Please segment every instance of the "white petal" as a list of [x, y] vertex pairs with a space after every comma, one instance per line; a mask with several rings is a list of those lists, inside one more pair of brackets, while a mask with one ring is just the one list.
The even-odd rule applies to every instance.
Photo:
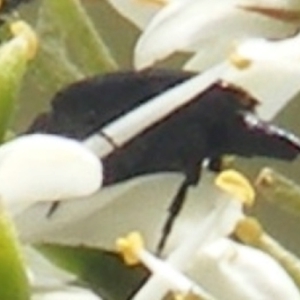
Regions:
[[61, 200], [87, 195], [94, 192], [99, 188], [102, 181], [102, 167], [100, 162], [97, 157], [81, 144], [73, 140], [51, 135], [34, 134], [34, 135], [23, 136], [4, 145], [0, 149], [0, 193], [2, 198], [12, 210], [14, 212], [18, 212], [23, 205], [28, 205], [38, 201]]
[[231, 300], [235, 299], [256, 300], [281, 300], [283, 299], [296, 300], [300, 299], [300, 295], [294, 283], [278, 263], [269, 256], [260, 251], [247, 246], [244, 246], [227, 239], [221, 239], [198, 251], [197, 259], [191, 266], [189, 273], [194, 275], [193, 277], [196, 281], [201, 283], [208, 291], [218, 299]]
[[[216, 48], [221, 47], [226, 43], [228, 48], [233, 41], [243, 39], [250, 36], [254, 37], [261, 36], [271, 38], [282, 38], [294, 34], [300, 25], [296, 22], [287, 22], [261, 14], [248, 12], [238, 5], [257, 5], [257, 1], [243, 1], [239, 0], [223, 1], [214, 0], [208, 1], [203, 1], [187, 0], [185, 1], [174, 1], [161, 10], [152, 20], [139, 40], [135, 50], [135, 66], [139, 69], [147, 67], [156, 61], [164, 58], [177, 51], [198, 51], [206, 43], [213, 40]], [[295, 2], [291, 3], [287, 3], [284, 1], [272, 1], [272, 8], [299, 9], [299, 4]], [[260, 1], [261, 5], [270, 4], [270, 1]]]
[[73, 287], [66, 287], [59, 290], [48, 291], [46, 292], [34, 293], [31, 298], [33, 300], [100, 300], [102, 299], [90, 291], [86, 289], [79, 288]]
[[221, 77], [226, 81], [241, 87], [253, 96], [260, 100], [261, 104], [257, 109], [259, 115], [266, 120], [270, 120], [300, 91], [300, 69], [299, 65], [300, 55], [299, 47], [300, 41], [300, 36], [283, 41], [269, 42], [262, 40], [250, 40], [240, 45], [236, 50], [236, 54], [243, 59], [249, 60], [250, 64], [249, 67], [240, 69], [232, 67]]
[[[182, 271], [186, 271], [192, 263], [198, 249], [214, 241], [231, 233], [235, 227], [237, 222], [242, 216], [242, 206], [240, 202], [228, 200], [228, 196], [220, 195], [214, 199], [214, 208], [203, 218], [198, 218], [198, 223], [196, 220], [193, 226], [193, 229], [181, 236], [181, 243], [179, 243], [177, 247], [168, 257], [167, 261], [178, 270]], [[162, 281], [160, 276], [153, 275], [134, 297], [134, 300], [138, 300], [161, 299], [167, 292], [169, 288], [168, 284]], [[199, 282], [201, 287], [203, 285]]]
[[[73, 245], [83, 244], [100, 247], [106, 249], [114, 249], [115, 239], [133, 230], [139, 230], [145, 239], [147, 246], [150, 250], [155, 250], [160, 236], [162, 227], [166, 219], [168, 207], [172, 200], [183, 179], [183, 175], [168, 173], [163, 174], [151, 175], [136, 178], [124, 183], [103, 189], [93, 197], [88, 199], [62, 203], [57, 212], [50, 218], [45, 217], [50, 206], [39, 204], [16, 218], [16, 225], [22, 239], [27, 242], [47, 241]], [[213, 185], [211, 175], [204, 173], [199, 187], [191, 189], [182, 211], [176, 221], [166, 248], [166, 252], [172, 251], [182, 241], [182, 237], [188, 235], [193, 227], [215, 207], [214, 200], [221, 194]]]
[[218, 62], [226, 60], [229, 55], [232, 51], [232, 45], [224, 39], [219, 39], [217, 43], [217, 48], [216, 45], [216, 41], [213, 39], [206, 41], [200, 48], [184, 65], [183, 69], [189, 71], [197, 72], [206, 70], [212, 67], [218, 63]]
[[[212, 300], [214, 299], [200, 286], [183, 274], [174, 268], [168, 263], [158, 258], [149, 252], [143, 250], [140, 254], [140, 258], [143, 264], [150, 270], [152, 274], [160, 278], [161, 281], [164, 281], [171, 291], [175, 292], [179, 292], [183, 294], [187, 294], [192, 292], [197, 294], [201, 299]], [[149, 294], [147, 299], [158, 299], [161, 298], [156, 296], [158, 295]], [[157, 292], [157, 289], [154, 291]]]

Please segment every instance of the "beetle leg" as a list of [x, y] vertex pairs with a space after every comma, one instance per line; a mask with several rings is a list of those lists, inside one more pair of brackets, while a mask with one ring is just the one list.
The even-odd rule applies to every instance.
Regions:
[[189, 181], [185, 179], [179, 188], [171, 204], [168, 209], [169, 214], [165, 223], [163, 227], [161, 237], [158, 244], [156, 252], [159, 256], [163, 250], [167, 240], [170, 234], [174, 224], [176, 218], [180, 212], [185, 201], [188, 189], [191, 185]]
[[60, 201], [55, 201], [51, 203], [48, 211], [47, 212], [46, 217], [48, 218], [52, 217], [55, 212], [56, 212], [60, 205]]
[[186, 199], [187, 194], [189, 186], [195, 185], [199, 182], [201, 174], [200, 175], [201, 171], [202, 159], [200, 161], [187, 164], [190, 166], [186, 170], [185, 174], [185, 178], [178, 190], [168, 209], [169, 214], [165, 223], [163, 227], [161, 237], [158, 244], [156, 252], [159, 256], [163, 250], [169, 236], [172, 230], [175, 221], [181, 210]]

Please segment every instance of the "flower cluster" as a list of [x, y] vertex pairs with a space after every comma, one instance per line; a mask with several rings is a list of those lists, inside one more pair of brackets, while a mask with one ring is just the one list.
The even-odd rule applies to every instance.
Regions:
[[[17, 255], [11, 258], [22, 266], [15, 269], [22, 286], [29, 287], [29, 292], [24, 289], [23, 293], [35, 300], [84, 299], [98, 300], [104, 289], [99, 288], [99, 296], [87, 289], [75, 285], [78, 276], [55, 267], [33, 250], [32, 245], [41, 243], [79, 247], [90, 247], [119, 253], [128, 265], [140, 264], [151, 274], [146, 282], [130, 297], [134, 300], [160, 300], [167, 296], [176, 299], [236, 300], [243, 299], [279, 300], [283, 299], [300, 300], [299, 285], [299, 264], [297, 259], [280, 248], [263, 230], [256, 219], [249, 219], [244, 211], [254, 204], [256, 195], [251, 182], [235, 170], [222, 171], [216, 178], [210, 174], [204, 174], [200, 185], [189, 192], [189, 204], [181, 213], [161, 257], [153, 255], [161, 228], [167, 213], [166, 208], [176, 186], [184, 181], [181, 175], [172, 173], [145, 175], [103, 188], [104, 174], [101, 159], [118, 150], [131, 139], [182, 106], [217, 82], [221, 82], [221, 86], [234, 86], [258, 101], [257, 113], [266, 120], [271, 120], [300, 90], [299, 44], [300, 0], [107, 0], [114, 8], [141, 31], [133, 52], [133, 65], [137, 71], [151, 67], [177, 53], [183, 52], [189, 56], [182, 69], [196, 71], [195, 76], [157, 96], [101, 129], [101, 134], [81, 141], [52, 134], [27, 134], [0, 145], [0, 234], [8, 225], [2, 219], [13, 220], [13, 232], [8, 239]], [[21, 21], [10, 26], [13, 38], [0, 47], [0, 65], [8, 66], [6, 74], [18, 74], [6, 79], [0, 90], [0, 96], [11, 101], [29, 61], [34, 60], [40, 43], [31, 27]], [[77, 78], [83, 75], [67, 61], [66, 73]], [[76, 0], [67, 0], [76, 13], [82, 14], [80, 3]], [[91, 24], [87, 21], [86, 36], [95, 36]], [[0, 127], [4, 135], [9, 120], [5, 118]], [[49, 215], [53, 210], [52, 202], [60, 206], [56, 214]], [[27, 261], [19, 263], [18, 252], [22, 252]], [[54, 1], [44, 0], [52, 8]], [[41, 41], [42, 52], [48, 49]], [[2, 214], [3, 206], [10, 214]], [[56, 56], [63, 61], [64, 53]], [[106, 50], [101, 53], [109, 60]], [[2, 87], [11, 86], [8, 92]], [[16, 64], [11, 57], [18, 57]], [[145, 202], [151, 204], [145, 210]], [[233, 234], [239, 242], [232, 239]]]
[[[300, 295], [294, 283], [275, 260], [258, 250], [239, 244], [225, 237], [245, 218], [242, 211], [243, 205], [253, 204], [254, 192], [248, 181], [237, 172], [229, 170], [220, 174], [216, 180], [216, 185], [230, 194], [220, 199], [214, 210], [199, 223], [199, 227], [194, 229], [194, 233], [190, 234], [174, 252], [170, 254], [166, 262], [155, 257], [145, 250], [140, 236], [136, 233], [130, 233], [127, 238], [122, 238], [117, 241], [118, 250], [122, 253], [126, 263], [130, 265], [141, 262], [149, 268], [154, 275], [148, 282], [137, 294], [133, 299], [160, 299], [170, 290], [175, 294], [180, 294], [187, 299], [189, 294], [195, 295], [201, 299], [280, 299], [284, 298], [293, 299], [299, 299]], [[189, 275], [194, 281], [182, 274], [179, 270]], [[272, 273], [272, 279], [268, 274]], [[233, 198], [227, 197], [231, 194]]]

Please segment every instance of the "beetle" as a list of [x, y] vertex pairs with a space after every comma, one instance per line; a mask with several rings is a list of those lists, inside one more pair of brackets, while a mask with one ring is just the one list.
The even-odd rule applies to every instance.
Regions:
[[185, 178], [169, 207], [169, 216], [162, 231], [162, 236], [158, 245], [158, 254], [162, 251], [175, 219], [181, 209], [189, 187], [197, 184], [200, 178], [202, 164], [205, 159], [210, 160], [209, 168], [217, 173], [220, 169], [220, 159], [225, 154], [233, 154], [246, 157], [263, 156], [292, 161], [298, 156], [300, 149], [300, 140], [295, 135], [267, 122], [261, 121], [254, 111], [259, 102], [243, 91], [233, 86], [225, 85], [221, 82], [217, 82], [195, 97], [189, 102], [162, 119], [157, 121], [120, 147], [114, 141], [113, 137], [107, 136], [102, 129], [108, 124], [123, 117], [127, 113], [146, 103], [153, 97], [191, 78], [195, 74], [182, 71], [149, 69], [140, 72], [134, 71], [127, 71], [111, 73], [88, 78], [74, 83], [58, 92], [53, 98], [51, 111], [38, 116], [28, 129], [27, 133], [39, 132], [57, 134], [77, 139], [84, 141], [94, 134], [98, 134], [107, 139], [114, 150], [103, 157], [104, 175], [104, 185], [107, 186], [140, 175], [167, 171], [182, 172]]

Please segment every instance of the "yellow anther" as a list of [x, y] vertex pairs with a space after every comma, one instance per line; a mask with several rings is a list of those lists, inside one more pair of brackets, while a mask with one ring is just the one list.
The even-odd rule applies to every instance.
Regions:
[[243, 70], [247, 68], [251, 65], [251, 60], [244, 57], [235, 52], [234, 52], [229, 56], [229, 60], [233, 66], [234, 65], [237, 69]]
[[263, 230], [260, 224], [255, 218], [248, 217], [244, 219], [240, 221], [239, 221], [235, 229], [235, 233], [238, 238], [243, 242], [247, 244], [257, 244], [259, 241], [263, 233]]
[[221, 189], [233, 195], [234, 198], [238, 199], [244, 203], [244, 204], [249, 206], [253, 205], [255, 197], [255, 192], [250, 183], [249, 180], [240, 173], [234, 170], [225, 170], [219, 174], [215, 180], [215, 184]]
[[38, 39], [36, 34], [34, 31], [26, 22], [22, 21], [16, 21], [10, 25], [10, 29], [12, 33], [15, 37], [23, 37], [25, 42], [27, 43], [27, 47], [28, 51], [27, 57], [28, 59], [32, 59], [36, 54], [38, 47]]
[[144, 248], [144, 243], [142, 238], [139, 232], [131, 232], [125, 237], [117, 239], [116, 244], [117, 251], [121, 254], [126, 264], [131, 265], [135, 265], [139, 263], [140, 263], [139, 254]]

